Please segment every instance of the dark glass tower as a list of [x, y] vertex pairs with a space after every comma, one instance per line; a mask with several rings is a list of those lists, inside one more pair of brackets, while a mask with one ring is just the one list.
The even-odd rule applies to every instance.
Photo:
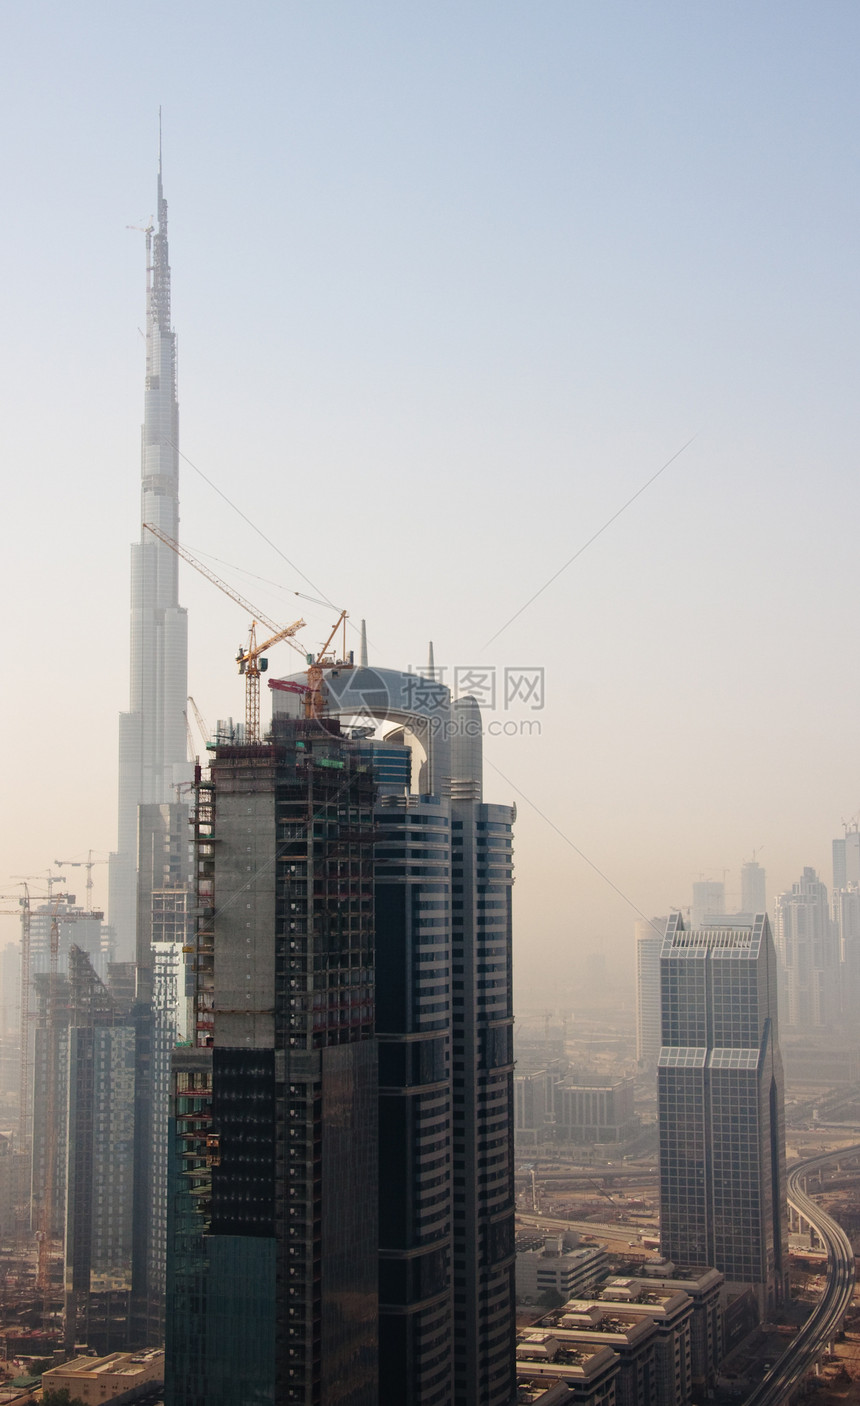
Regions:
[[[433, 678], [362, 666], [335, 679], [327, 705], [345, 717], [380, 718], [388, 728], [385, 739], [358, 744], [371, 751], [380, 795], [376, 813], [377, 986], [380, 1083], [380, 1406], [506, 1406], [515, 1398], [515, 1339], [511, 917], [513, 808], [482, 802], [482, 727], [479, 709], [471, 697], [452, 702], [448, 688]], [[276, 709], [295, 707], [289, 694], [277, 693]]]
[[452, 1114], [450, 1067], [451, 1009], [450, 984], [451, 945], [450, 882], [451, 835], [449, 806], [437, 800], [405, 795], [401, 786], [399, 795], [382, 796], [377, 813], [375, 880], [377, 939], [377, 1033], [379, 1042], [380, 1234], [380, 1402], [385, 1406], [449, 1406], [452, 1390], [453, 1342], [451, 1154]]
[[778, 1047], [776, 954], [766, 914], [744, 923], [686, 931], [679, 913], [669, 919], [661, 955], [662, 1046], [658, 1067], [658, 1111], [660, 1146], [661, 1251], [667, 1258], [687, 1266], [713, 1265], [732, 1283], [754, 1286], [762, 1313], [770, 1313], [786, 1298], [788, 1269], [782, 1061]]
[[456, 1406], [505, 1406], [514, 1398], [515, 1302], [512, 1001], [512, 807], [462, 800], [452, 802], [452, 930], [453, 1208]]

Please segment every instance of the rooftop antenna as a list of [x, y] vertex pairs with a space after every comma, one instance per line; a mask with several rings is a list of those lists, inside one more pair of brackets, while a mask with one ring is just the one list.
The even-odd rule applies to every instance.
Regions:
[[361, 624], [359, 662], [361, 667], [368, 667], [368, 661], [366, 622], [363, 618]]
[[433, 642], [430, 640], [429, 645], [427, 675], [430, 680], [435, 680], [436, 675], [435, 671], [434, 652]]

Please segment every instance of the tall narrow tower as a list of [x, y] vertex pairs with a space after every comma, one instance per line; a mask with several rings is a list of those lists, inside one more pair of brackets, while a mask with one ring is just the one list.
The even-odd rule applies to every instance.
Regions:
[[788, 1280], [783, 1073], [778, 1039], [776, 955], [767, 914], [726, 918], [726, 925], [687, 930], [679, 913], [670, 916], [660, 960], [662, 1045], [658, 1062], [661, 1252], [680, 1266], [711, 1265], [723, 1273], [729, 1286], [752, 1285], [763, 1318], [787, 1300]]
[[110, 863], [110, 922], [114, 930], [117, 960], [134, 960], [139, 804], [163, 804], [177, 799], [173, 786], [186, 775], [187, 613], [178, 603], [178, 559], [175, 552], [144, 530], [143, 523], [152, 523], [174, 539], [178, 536], [178, 417], [175, 334], [170, 322], [170, 271], [168, 258], [167, 203], [163, 194], [160, 140], [157, 189], [157, 225], [146, 230], [146, 359], [145, 404], [141, 451], [141, 538], [131, 548], [130, 710], [120, 715], [119, 742], [118, 843]]

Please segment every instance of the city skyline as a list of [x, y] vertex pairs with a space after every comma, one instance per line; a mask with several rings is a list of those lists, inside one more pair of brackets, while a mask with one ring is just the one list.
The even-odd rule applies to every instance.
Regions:
[[[849, 547], [834, 522], [854, 509], [855, 274], [843, 231], [854, 227], [855, 94], [850, 63], [860, 24], [852, 6], [836, 4], [812, 26], [803, 7], [721, 8], [720, 16], [550, 5], [526, 16], [507, 4], [419, 16], [374, 4], [359, 21], [348, 9], [263, 11], [248, 28], [218, 8], [220, 26], [174, 16], [167, 49], [158, 19], [53, 10], [48, 47], [37, 10], [10, 20], [9, 52], [20, 57], [3, 99], [24, 136], [8, 158], [15, 213], [3, 235], [13, 269], [9, 318], [20, 334], [6, 355], [12, 514], [39, 527], [8, 542], [7, 598], [27, 597], [27, 634], [40, 640], [41, 686], [8, 688], [6, 716], [19, 743], [5, 768], [16, 821], [3, 832], [9, 874], [36, 872], [58, 854], [114, 848], [115, 715], [126, 706], [126, 544], [137, 524], [141, 237], [124, 226], [149, 224], [157, 106], [163, 102], [183, 345], [183, 451], [295, 565], [294, 570], [183, 463], [183, 538], [220, 562], [335, 602], [368, 619], [371, 657], [417, 667], [432, 634], [440, 665], [542, 666], [547, 672], [541, 736], [487, 737], [487, 767], [520, 814], [518, 906], [532, 929], [525, 974], [547, 972], [571, 944], [625, 951], [632, 911], [546, 824], [545, 815], [646, 915], [684, 902], [691, 882], [762, 850], [774, 895], [808, 865], [828, 876], [828, 840], [860, 800], [860, 777], [845, 766], [839, 739], [852, 731], [855, 664], [847, 656]], [[182, 599], [192, 613], [191, 688], [207, 720], [242, 712], [232, 660], [248, 620], [182, 568]], [[426, 600], [405, 599], [370, 571], [352, 524], [365, 503], [376, 549], [405, 541], [417, 557], [447, 542], [452, 559], [470, 566], [468, 584], [436, 572]], [[695, 434], [695, 440], [621, 517], [481, 654], [481, 646]], [[781, 666], [802, 633], [815, 637], [821, 678], [796, 673], [786, 689]], [[295, 600], [237, 573], [249, 597], [289, 620]], [[50, 754], [61, 680], [65, 734], [76, 739], [61, 772]], [[680, 798], [693, 771], [708, 802], [691, 821]], [[305, 606], [311, 646], [332, 622], [327, 611]], [[404, 505], [415, 484], [436, 486], [417, 513]], [[318, 483], [328, 486], [325, 530], [313, 517]], [[106, 903], [105, 872], [96, 870], [96, 900]], [[214, 72], [237, 98], [225, 106]]]

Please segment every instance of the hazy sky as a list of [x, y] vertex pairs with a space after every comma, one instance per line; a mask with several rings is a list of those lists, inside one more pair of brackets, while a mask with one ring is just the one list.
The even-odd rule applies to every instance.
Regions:
[[[813, 863], [830, 884], [830, 840], [860, 807], [858, 606], [858, 69], [860, 8], [852, 2], [601, 3], [576, 0], [361, 1], [31, 4], [5, 7], [0, 35], [5, 336], [1, 339], [5, 468], [2, 876], [114, 846], [117, 713], [128, 704], [128, 545], [137, 532], [144, 303], [143, 226], [154, 212], [157, 109], [162, 105], [183, 451], [279, 547], [293, 569], [185, 464], [181, 489], [183, 539], [271, 615], [293, 619], [296, 599], [219, 561], [292, 589], [309, 589], [300, 572], [369, 627], [372, 661], [421, 665], [431, 636], [442, 665], [545, 668], [541, 735], [487, 739], [487, 799], [517, 800], [517, 949], [524, 978], [598, 946], [626, 952], [635, 914], [532, 809], [531, 801], [647, 915], [688, 902], [693, 877], [727, 875], [734, 893], [740, 861], [758, 849], [773, 894]], [[183, 567], [181, 597], [190, 609], [190, 688], [208, 721], [243, 709], [233, 658], [248, 624], [242, 612]], [[692, 436], [677, 461], [486, 650], [483, 644]], [[332, 614], [301, 603], [310, 647], [326, 634]]]

